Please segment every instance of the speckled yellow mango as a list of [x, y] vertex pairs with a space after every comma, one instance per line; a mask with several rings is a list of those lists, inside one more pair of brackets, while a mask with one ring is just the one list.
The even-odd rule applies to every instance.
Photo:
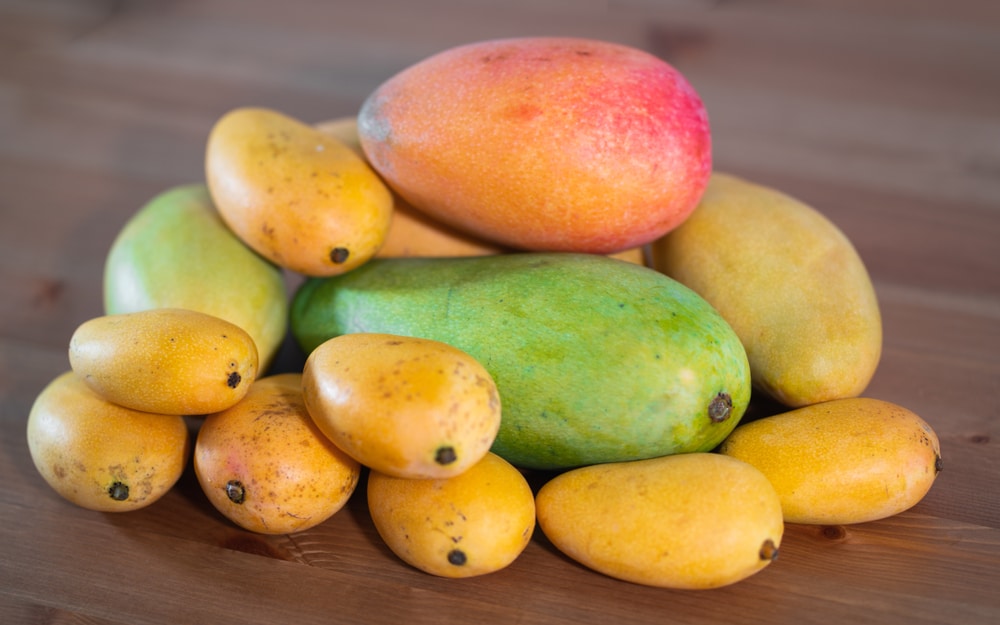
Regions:
[[517, 469], [495, 454], [489, 453], [461, 475], [445, 479], [411, 479], [392, 477], [373, 470], [369, 476], [367, 490], [369, 510], [377, 531], [390, 549], [405, 562], [427, 573], [448, 578], [473, 577], [501, 570], [517, 559], [529, 542], [535, 527], [535, 508], [532, 491], [524, 477]]
[[270, 109], [246, 107], [233, 110], [220, 118], [211, 130], [206, 147], [206, 177], [210, 192], [223, 219], [242, 240], [264, 257], [283, 267], [305, 275], [320, 276], [338, 275], [359, 266], [375, 255], [385, 239], [392, 213], [392, 196], [380, 177], [351, 149], [336, 139], [312, 126]]
[[446, 478], [462, 473], [477, 462], [487, 453], [498, 433], [501, 416], [500, 397], [491, 375], [471, 356], [445, 343], [425, 339], [374, 333], [353, 333], [326, 340], [309, 354], [303, 370], [303, 391], [307, 409], [318, 426], [335, 444], [364, 465], [390, 475], [407, 478]]
[[780, 496], [786, 522], [811, 524], [852, 524], [885, 518], [908, 509], [920, 501], [931, 487], [941, 467], [940, 445], [936, 434], [927, 422], [906, 408], [885, 401], [864, 397], [828, 401], [739, 425], [720, 447], [719, 452], [754, 465], [768, 477]]
[[198, 481], [209, 500], [224, 516], [246, 530], [266, 534], [283, 534], [306, 530], [330, 518], [344, 506], [356, 488], [360, 473], [360, 465], [343, 452], [318, 430], [306, 410], [302, 395], [301, 373], [285, 373], [259, 378], [240, 402], [227, 410], [207, 416], [199, 430], [195, 445], [193, 462]]
[[722, 173], [714, 173], [697, 209], [682, 225], [651, 245], [653, 267], [695, 290], [718, 310], [738, 334], [747, 351], [753, 384], [787, 406], [797, 407], [833, 399], [858, 396], [865, 390], [879, 362], [882, 345], [882, 328], [879, 306], [867, 270], [850, 241], [831, 221], [811, 207], [779, 191]]
[[96, 394], [71, 370], [55, 378], [38, 395], [30, 411], [27, 424], [27, 442], [33, 463], [43, 478], [60, 496], [81, 507], [102, 512], [124, 512], [146, 507], [158, 500], [170, 490], [181, 476], [188, 458], [190, 437], [183, 417], [137, 411], [114, 404]]
[[202, 415], [223, 410], [235, 404], [245, 395], [258, 374], [258, 353], [252, 338], [241, 328], [218, 317], [187, 309], [159, 308], [142, 311], [97, 317], [82, 323], [70, 338], [69, 353], [71, 368], [96, 392], [108, 400], [133, 409], [163, 414], [184, 415]]
[[[504, 253], [512, 253], [512, 249], [455, 229], [416, 210], [397, 193], [393, 192], [393, 215], [387, 236], [376, 257], [445, 257], [490, 255]], [[361, 147], [358, 135], [356, 117], [351, 116], [333, 119], [316, 124], [319, 130], [330, 135], [349, 147], [363, 159], [367, 159]], [[634, 247], [611, 256], [638, 264], [645, 264], [645, 259], [642, 247]]]
[[591, 569], [622, 580], [650, 586], [689, 589], [708, 589], [732, 584], [760, 571], [776, 558], [784, 530], [780, 500], [765, 476], [751, 465], [717, 453], [701, 452], [634, 461], [588, 466], [560, 474], [542, 486], [535, 500], [540, 529], [561, 552]]

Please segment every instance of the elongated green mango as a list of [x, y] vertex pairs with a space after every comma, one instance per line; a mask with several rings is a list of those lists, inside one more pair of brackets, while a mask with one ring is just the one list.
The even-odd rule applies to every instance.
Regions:
[[289, 302], [281, 269], [252, 251], [222, 221], [204, 183], [172, 187], [153, 198], [130, 218], [111, 245], [104, 267], [104, 306], [107, 314], [131, 313], [154, 308], [186, 308], [220, 317], [242, 328], [254, 339], [263, 370], [272, 362], [287, 332]]
[[563, 253], [525, 253], [473, 258], [410, 258], [376, 259], [342, 276], [306, 279], [294, 295], [291, 310], [291, 332], [307, 353], [334, 335], [363, 332], [379, 332], [432, 339], [453, 345], [476, 358], [495, 379], [502, 403], [501, 427], [492, 451], [523, 469], [554, 469], [712, 449], [725, 438], [741, 419], [751, 395], [747, 356], [736, 334], [715, 310], [689, 288], [651, 269], [603, 256]]

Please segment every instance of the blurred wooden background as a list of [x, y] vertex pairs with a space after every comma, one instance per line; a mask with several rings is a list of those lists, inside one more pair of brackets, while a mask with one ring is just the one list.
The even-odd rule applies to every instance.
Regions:
[[[455, 622], [462, 620], [533, 623], [767, 622], [992, 623], [1000, 622], [1000, 492], [1000, 252], [1000, 4], [989, 0], [802, 0], [509, 0], [505, 2], [441, 0], [0, 0], [0, 428], [0, 623], [317, 622]], [[101, 313], [101, 274], [107, 247], [128, 217], [151, 197], [173, 185], [203, 179], [203, 146], [212, 123], [227, 110], [244, 105], [270, 106], [312, 123], [355, 113], [368, 93], [395, 72], [446, 47], [482, 39], [524, 35], [571, 35], [611, 40], [648, 50], [679, 67], [702, 95], [711, 118], [716, 167], [780, 188], [824, 211], [853, 240], [874, 279], [884, 314], [885, 347], [882, 365], [866, 394], [902, 404], [930, 421], [942, 438], [946, 469], [925, 501], [897, 518], [856, 527], [790, 527], [778, 563], [748, 581], [710, 594], [661, 591], [614, 582], [574, 566], [538, 539], [509, 570], [479, 580], [446, 583], [408, 569], [378, 544], [361, 501], [322, 528], [293, 537], [251, 537], [224, 523], [200, 498], [192, 479], [150, 509], [125, 517], [87, 513], [57, 499], [34, 472], [24, 441], [24, 423], [34, 397], [49, 380], [67, 368], [66, 343], [77, 324]]]

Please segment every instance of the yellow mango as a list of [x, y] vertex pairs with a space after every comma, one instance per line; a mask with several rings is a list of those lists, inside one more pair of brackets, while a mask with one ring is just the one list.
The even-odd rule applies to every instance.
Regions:
[[571, 558], [596, 571], [618, 579], [649, 586], [689, 589], [714, 588], [732, 584], [762, 570], [776, 558], [784, 530], [780, 500], [765, 476], [752, 465], [708, 451], [631, 461], [587, 466], [562, 473], [543, 485], [536, 496], [536, 509], [539, 526], [555, 547]]
[[367, 490], [369, 510], [376, 529], [389, 548], [402, 560], [422, 571], [442, 577], [463, 578], [487, 574], [507, 567], [521, 554], [529, 542], [535, 527], [535, 508], [533, 494], [524, 476], [512, 465], [493, 453], [488, 453], [468, 470], [457, 476], [441, 479], [411, 479], [395, 477], [372, 471], [369, 476]]
[[226, 410], [207, 416], [199, 429], [195, 445], [193, 464], [198, 481], [209, 500], [224, 516], [246, 530], [267, 534], [283, 534], [306, 530], [327, 520], [344, 506], [356, 488], [360, 473], [360, 465], [343, 452], [318, 430], [307, 411], [302, 396], [301, 373], [284, 373], [259, 378], [240, 402]]
[[183, 417], [138, 411], [112, 403], [95, 393], [71, 370], [54, 378], [40, 393], [31, 407], [27, 424], [27, 443], [33, 463], [45, 481], [63, 498], [83, 508], [105, 512], [126, 512], [146, 507], [158, 500], [171, 489], [184, 472], [190, 447], [190, 435]]
[[847, 237], [827, 218], [811, 207], [779, 191], [722, 173], [714, 173], [697, 209], [681, 226], [652, 244], [652, 266], [698, 292], [731, 324], [747, 350], [753, 384], [787, 406], [798, 407], [832, 399], [858, 396], [866, 389], [878, 365], [882, 347], [881, 317], [876, 295], [863, 261]]
[[303, 391], [306, 407], [319, 428], [340, 448], [364, 465], [387, 474], [407, 478], [444, 478], [462, 473], [481, 459], [489, 450], [498, 433], [501, 415], [499, 394], [491, 375], [471, 356], [445, 343], [418, 338], [371, 333], [354, 333], [329, 339], [310, 352], [303, 369]]
[[[393, 212], [390, 226], [385, 241], [376, 256], [384, 258], [397, 257], [455, 257], [488, 255], [511, 253], [515, 250], [456, 229], [417, 210], [397, 193], [393, 192]], [[325, 121], [315, 125], [319, 130], [330, 135], [349, 147], [362, 158], [367, 160], [358, 137], [356, 117], [348, 116]], [[643, 247], [634, 247], [611, 255], [611, 256], [637, 264], [645, 264]]]
[[202, 415], [223, 410], [235, 404], [245, 395], [258, 374], [258, 353], [252, 337], [241, 328], [220, 318], [193, 310], [174, 308], [159, 308], [141, 311], [96, 317], [82, 323], [72, 335], [69, 347], [70, 366], [91, 389], [110, 401], [137, 410], [172, 415]]
[[312, 126], [270, 109], [246, 107], [233, 110], [220, 118], [211, 130], [206, 147], [206, 178], [211, 195], [224, 222], [250, 247], [275, 264], [305, 275], [318, 276], [338, 275], [361, 265], [374, 256], [385, 239], [392, 212], [392, 196], [382, 180], [354, 151], [336, 139]]
[[841, 399], [804, 407], [739, 425], [720, 446], [719, 452], [752, 464], [767, 476], [778, 492], [787, 522], [809, 524], [853, 524], [885, 518], [908, 509], [920, 501], [929, 490], [941, 468], [941, 453], [938, 437], [928, 423], [910, 410], [886, 401], [862, 397]]

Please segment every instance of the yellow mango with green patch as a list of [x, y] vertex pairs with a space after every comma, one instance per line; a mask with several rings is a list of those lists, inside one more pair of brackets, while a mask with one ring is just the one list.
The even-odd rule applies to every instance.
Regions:
[[375, 471], [370, 472], [367, 488], [368, 507], [376, 529], [386, 544], [400, 559], [425, 572], [446, 578], [466, 578], [499, 571], [514, 562], [528, 545], [535, 527], [535, 506], [532, 490], [520, 471], [497, 455], [488, 453], [470, 468], [456, 476], [440, 479], [414, 479], [395, 477]]
[[251, 336], [241, 328], [220, 318], [193, 310], [162, 308], [93, 318], [79, 325], [70, 339], [69, 358], [72, 370], [94, 391], [111, 402], [137, 410], [169, 415], [204, 415], [229, 408], [245, 396], [259, 372], [258, 352]]
[[740, 424], [720, 446], [718, 452], [754, 465], [769, 478], [780, 496], [786, 522], [808, 524], [853, 524], [885, 518], [909, 509], [927, 494], [941, 469], [941, 450], [937, 435], [928, 423], [910, 410], [887, 401], [863, 397], [833, 400]]
[[361, 265], [374, 256], [385, 240], [392, 213], [392, 195], [379, 176], [350, 148], [332, 136], [310, 125], [271, 109], [246, 107], [233, 110], [221, 117], [212, 128], [207, 142], [205, 164], [208, 188], [223, 220], [251, 248], [278, 265], [305, 275], [318, 276], [338, 275]]
[[858, 396], [866, 389], [880, 360], [882, 345], [881, 317], [875, 291], [864, 263], [848, 238], [836, 225], [814, 208], [777, 190], [730, 175], [715, 172], [696, 210], [683, 224], [652, 244], [652, 266], [696, 291], [713, 306], [734, 329], [747, 351], [753, 385], [789, 407], [797, 407], [839, 398]]
[[686, 589], [704, 589], [722, 587], [744, 579], [768, 566], [777, 556], [784, 529], [781, 506], [777, 493], [764, 475], [754, 467], [736, 459], [709, 452], [696, 452], [641, 460], [586, 466], [560, 474], [543, 485], [536, 497], [536, 510], [539, 526], [556, 548], [575, 561], [606, 575], [642, 585]]

